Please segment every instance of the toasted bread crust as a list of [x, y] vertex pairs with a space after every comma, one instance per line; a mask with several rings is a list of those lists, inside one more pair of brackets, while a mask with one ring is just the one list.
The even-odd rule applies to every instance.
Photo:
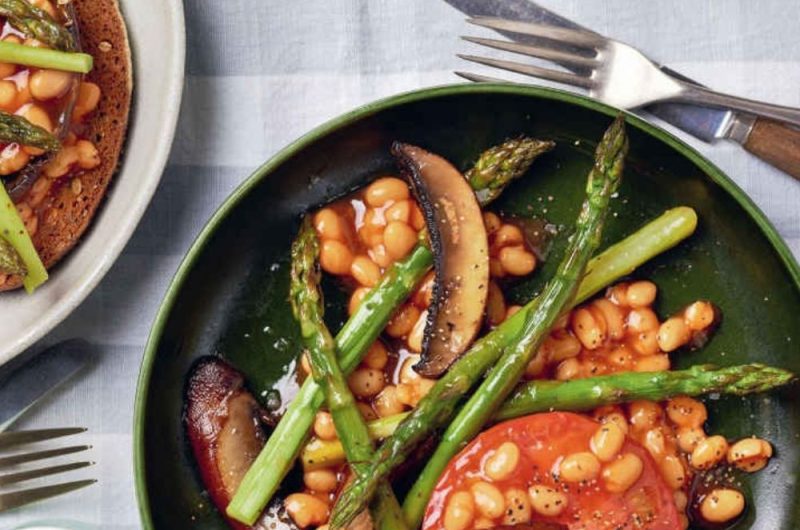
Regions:
[[[94, 69], [85, 78], [101, 87], [102, 95], [98, 107], [89, 118], [82, 136], [93, 142], [98, 151], [101, 162], [99, 166], [79, 174], [81, 192], [77, 195], [68, 181], [52, 187], [39, 210], [43, 212], [33, 241], [45, 266], [49, 269], [62, 259], [77, 243], [88, 227], [102, 201], [117, 169], [124, 145], [128, 124], [133, 84], [131, 55], [125, 23], [116, 0], [73, 0], [83, 51], [94, 56]], [[0, 286], [0, 291], [18, 288], [22, 281], [16, 278]]]

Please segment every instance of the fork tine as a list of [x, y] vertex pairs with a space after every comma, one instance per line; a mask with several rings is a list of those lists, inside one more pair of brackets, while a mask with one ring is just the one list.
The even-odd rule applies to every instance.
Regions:
[[571, 64], [577, 66], [591, 68], [595, 68], [600, 64], [596, 59], [576, 54], [543, 47], [493, 39], [462, 36], [463, 40], [492, 48], [555, 62], [561, 64]]
[[525, 22], [492, 17], [474, 17], [467, 19], [468, 23], [496, 30], [533, 36], [567, 43], [575, 46], [591, 48], [602, 47], [606, 42], [605, 37], [586, 31], [556, 27], [548, 25]]
[[4, 475], [0, 475], [0, 486], [6, 486], [20, 482], [26, 481], [58, 474], [89, 467], [95, 463], [86, 461], [54, 466]]
[[469, 55], [456, 54], [459, 57], [469, 61], [526, 75], [553, 81], [560, 83], [578, 86], [585, 88], [591, 88], [593, 84], [592, 78], [580, 76], [572, 73], [558, 71], [510, 61], [492, 59]]
[[70, 492], [86, 487], [97, 482], [96, 480], [90, 479], [49, 486], [29, 489], [4, 494], [0, 494], [0, 512], [8, 510]]
[[85, 444], [81, 446], [74, 446], [63, 448], [42, 451], [30, 453], [18, 454], [0, 458], [0, 469], [6, 467], [39, 460], [72, 454], [90, 449], [92, 447]]
[[509, 83], [510, 81], [474, 73], [461, 71], [454, 71], [454, 73], [460, 77], [469, 81], [476, 82], [504, 83]]
[[0, 433], [0, 449], [25, 444], [48, 440], [61, 437], [74, 435], [86, 432], [86, 428], [67, 428], [38, 430]]

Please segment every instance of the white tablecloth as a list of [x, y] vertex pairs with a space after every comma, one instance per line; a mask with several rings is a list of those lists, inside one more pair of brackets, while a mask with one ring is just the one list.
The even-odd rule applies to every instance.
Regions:
[[[140, 361], [151, 322], [174, 271], [201, 227], [226, 196], [260, 164], [283, 146], [312, 127], [365, 102], [407, 90], [457, 81], [450, 71], [466, 67], [453, 54], [476, 49], [458, 40], [458, 34], [481, 32], [464, 24], [464, 16], [439, 0], [189, 0], [185, 2], [188, 33], [188, 57], [185, 100], [170, 164], [148, 213], [121, 258], [87, 301], [44, 342], [79, 336], [95, 343], [101, 356], [95, 368], [28, 415], [18, 426], [24, 428], [81, 425], [90, 429], [81, 439], [93, 445], [92, 456], [98, 465], [82, 474], [100, 479], [100, 483], [81, 492], [0, 517], [0, 530], [41, 518], [65, 518], [96, 524], [103, 529], [140, 528], [133, 486], [131, 439], [133, 402]], [[583, 24], [636, 45], [660, 61], [711, 86], [744, 95], [800, 107], [800, 39], [797, 34], [798, 3], [785, 0], [677, 0], [673, 2], [542, 0], [543, 4]], [[739, 183], [762, 208], [798, 256], [800, 252], [800, 184], [757, 160], [730, 142], [712, 146], [688, 140]]]

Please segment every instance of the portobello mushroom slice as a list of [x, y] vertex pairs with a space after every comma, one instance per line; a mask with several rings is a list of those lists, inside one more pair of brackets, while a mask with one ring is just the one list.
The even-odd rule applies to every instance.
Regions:
[[[195, 459], [199, 473], [213, 503], [223, 516], [242, 479], [266, 441], [263, 423], [266, 415], [250, 392], [246, 388], [243, 376], [231, 366], [216, 357], [205, 357], [197, 363], [191, 373], [185, 391], [184, 425]], [[250, 528], [266, 529], [278, 522], [284, 527], [296, 528], [283, 509], [282, 500], [275, 498], [255, 525], [250, 527], [226, 517], [227, 524], [238, 530]]]
[[480, 330], [487, 301], [489, 274], [489, 257], [488, 240], [479, 203], [469, 183], [459, 171], [445, 159], [416, 146], [396, 142], [392, 149], [423, 211], [435, 259], [435, 280], [432, 303], [429, 308], [420, 362], [413, 368], [424, 377], [439, 377], [470, 346]]

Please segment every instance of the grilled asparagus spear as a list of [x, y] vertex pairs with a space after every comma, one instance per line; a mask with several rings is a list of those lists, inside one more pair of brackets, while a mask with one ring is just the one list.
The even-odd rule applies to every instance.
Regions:
[[[5, 258], [0, 259], [0, 273], [7, 274], [24, 274], [23, 284], [26, 290], [30, 293], [47, 280], [48, 274], [18, 213], [16, 207], [6, 191], [4, 185], [0, 181], [0, 240], [4, 240], [4, 244], [0, 246], [0, 255], [5, 255]], [[3, 270], [2, 262], [13, 263], [13, 267], [8, 270]], [[23, 264], [24, 271], [20, 270], [19, 263]]]
[[14, 28], [23, 33], [28, 37], [34, 38], [55, 49], [70, 51], [76, 49], [75, 40], [70, 32], [55, 20], [45, 11], [24, 0], [0, 0], [0, 16], [4, 16]]
[[52, 134], [46, 130], [32, 123], [23, 117], [0, 111], [0, 143], [13, 143], [40, 148], [50, 152], [54, 152], [59, 150], [61, 146], [57, 138]]

